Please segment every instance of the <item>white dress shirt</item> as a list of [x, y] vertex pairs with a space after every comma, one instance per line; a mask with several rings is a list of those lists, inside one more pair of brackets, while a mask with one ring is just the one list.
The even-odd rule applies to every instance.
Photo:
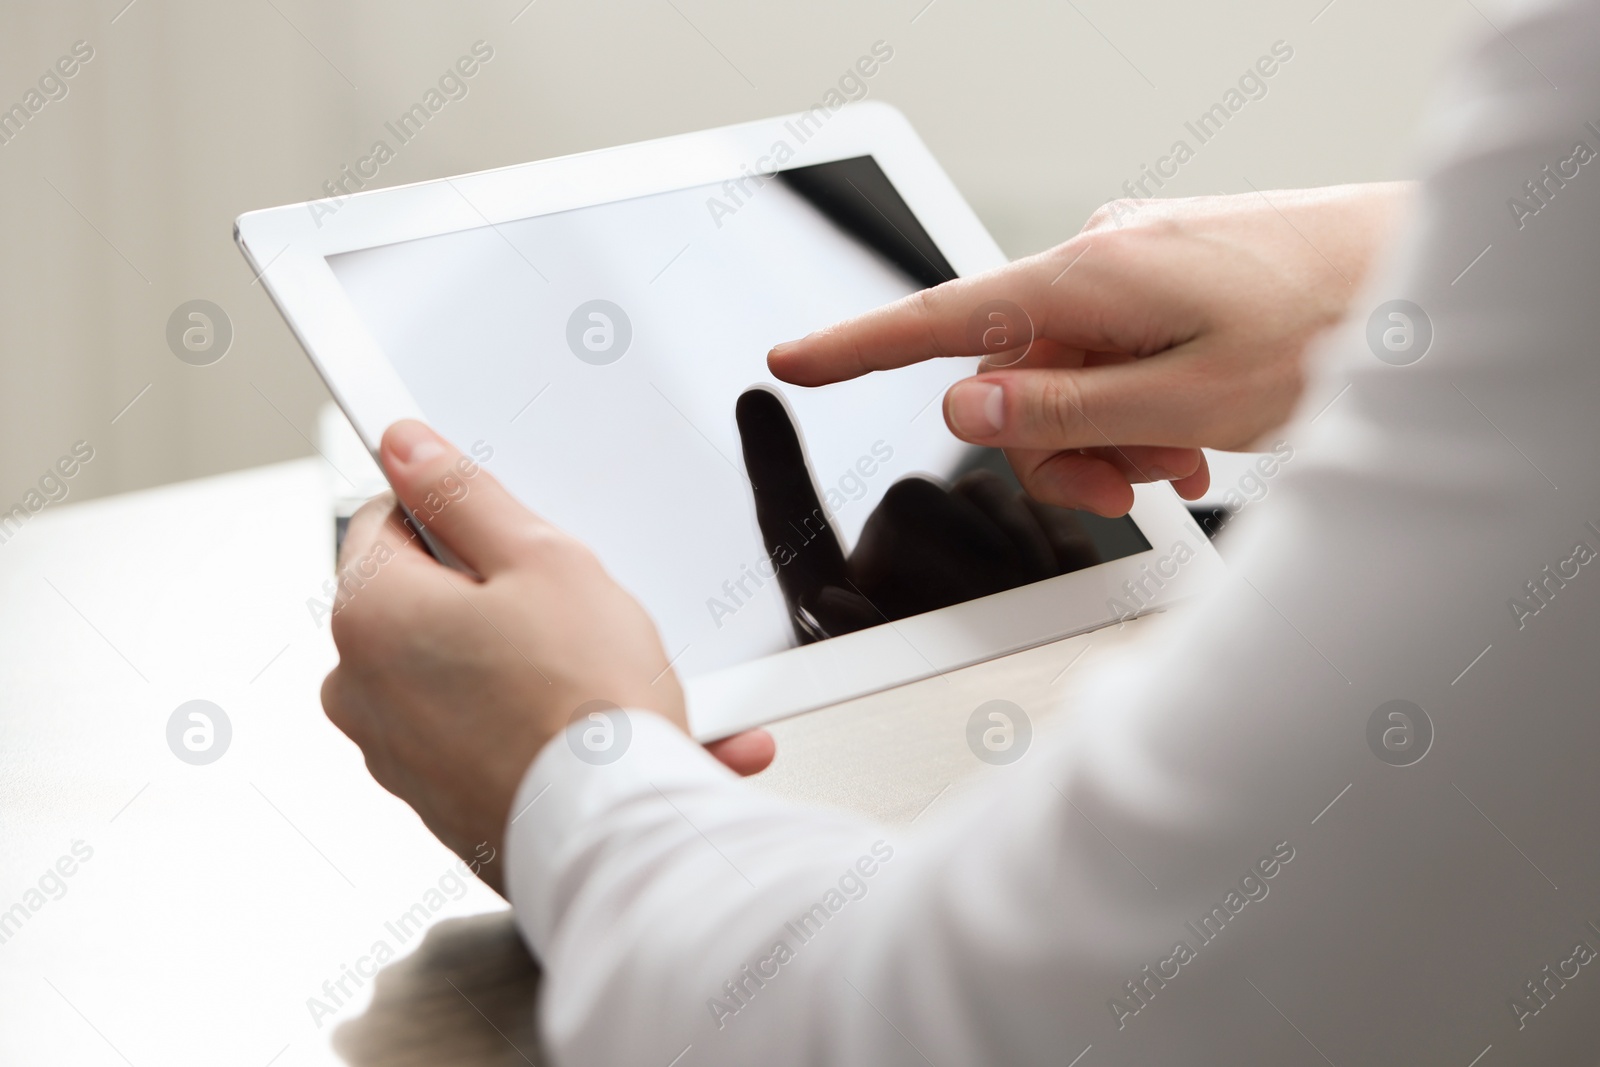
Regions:
[[[991, 789], [939, 823], [908, 834], [774, 800], [738, 780], [660, 718], [636, 713], [627, 754], [611, 765], [588, 765], [559, 737], [529, 768], [508, 833], [508, 886], [523, 932], [544, 965], [542, 1032], [557, 1062], [611, 1064], [1078, 1064], [1578, 1064], [1600, 1059], [1600, 319], [1600, 4], [1561, 0], [1503, 14], [1444, 91], [1427, 130], [1429, 163], [1415, 214], [1344, 327], [1324, 346], [1300, 416], [1284, 433], [1296, 451], [1264, 502], [1233, 523], [1232, 578], [1141, 651], [1144, 670], [1112, 672]], [[1392, 299], [1420, 305], [1433, 331], [1424, 356], [1410, 363], [1427, 331], [1415, 313], [1379, 308]]]

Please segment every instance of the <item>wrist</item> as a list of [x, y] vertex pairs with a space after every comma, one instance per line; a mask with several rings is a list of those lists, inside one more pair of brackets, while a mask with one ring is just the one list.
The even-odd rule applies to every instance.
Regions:
[[1328, 307], [1337, 311], [1333, 320], [1340, 318], [1390, 240], [1417, 187], [1413, 181], [1367, 183], [1269, 193], [1270, 201], [1301, 234], [1300, 253], [1313, 275], [1320, 271], [1326, 284], [1319, 287], [1329, 298]]

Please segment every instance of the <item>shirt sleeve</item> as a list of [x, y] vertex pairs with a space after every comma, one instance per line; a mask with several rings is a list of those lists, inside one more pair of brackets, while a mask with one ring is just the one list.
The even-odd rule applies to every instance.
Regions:
[[549, 1050], [560, 1063], [723, 1064], [1332, 1064], [1588, 1062], [1599, 1038], [1600, 856], [1591, 837], [1599, 802], [1600, 694], [1600, 476], [1600, 344], [1600, 5], [1562, 1], [1502, 15], [1449, 85], [1432, 118], [1421, 204], [1389, 261], [1328, 345], [1267, 495], [1230, 526], [1231, 578], [1122, 665], [1102, 671], [1089, 699], [986, 791], [916, 835], [761, 796], [656, 716], [635, 712], [621, 758], [595, 765], [561, 737], [543, 750], [523, 782], [507, 837], [509, 890], [522, 928], [546, 968], [541, 1021]]

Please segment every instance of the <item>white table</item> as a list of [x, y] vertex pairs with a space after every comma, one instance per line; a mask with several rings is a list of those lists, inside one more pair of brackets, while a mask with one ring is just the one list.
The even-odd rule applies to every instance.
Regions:
[[[0, 952], [0, 1064], [177, 1065], [540, 1063], [532, 1011], [537, 972], [517, 939], [502, 898], [474, 881], [430, 897], [454, 862], [408, 809], [373, 783], [357, 750], [323, 718], [317, 688], [336, 657], [327, 629], [306, 608], [332, 570], [331, 495], [323, 461], [307, 460], [40, 512], [0, 552], [0, 910], [22, 904]], [[1058, 706], [1080, 658], [1129, 641], [1136, 625], [1052, 645], [781, 723], [777, 764], [757, 781], [782, 794], [839, 804], [893, 822], [907, 822], [999, 769], [980, 764], [965, 748], [965, 719], [980, 702], [1005, 697], [1039, 718]], [[209, 765], [185, 764], [167, 746], [167, 720], [182, 702], [205, 698], [224, 709], [234, 732], [226, 753]], [[307, 1003], [384, 942], [397, 956], [371, 979], [345, 977], [346, 998], [318, 1025]], [[429, 934], [400, 937], [386, 925], [419, 904], [429, 915]], [[45, 876], [75, 845], [93, 853], [67, 876]]]

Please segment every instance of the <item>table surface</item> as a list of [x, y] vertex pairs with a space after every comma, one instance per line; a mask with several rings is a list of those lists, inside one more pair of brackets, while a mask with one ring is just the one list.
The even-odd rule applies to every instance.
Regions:
[[[515, 933], [505, 901], [479, 883], [453, 878], [453, 858], [406, 807], [372, 781], [357, 750], [323, 718], [317, 687], [337, 658], [326, 625], [307, 608], [332, 572], [332, 495], [322, 460], [305, 460], [76, 505], [45, 508], [0, 549], [0, 893], [0, 1062], [103, 1065], [524, 1064], [540, 1063], [533, 1008], [538, 972]], [[904, 825], [1002, 769], [979, 763], [965, 747], [965, 722], [977, 704], [1000, 697], [1017, 703], [1037, 722], [1067, 706], [1080, 661], [1126, 644], [1149, 622], [1078, 637], [798, 717], [776, 726], [779, 758], [757, 781], [762, 788]], [[168, 720], [181, 703], [207, 699], [224, 710], [233, 732], [223, 756], [205, 766], [182, 762], [168, 745]], [[395, 957], [367, 978], [353, 968], [383, 951]], [[426, 934], [395, 925], [405, 913], [430, 915]], [[344, 996], [324, 992], [344, 979]]]

